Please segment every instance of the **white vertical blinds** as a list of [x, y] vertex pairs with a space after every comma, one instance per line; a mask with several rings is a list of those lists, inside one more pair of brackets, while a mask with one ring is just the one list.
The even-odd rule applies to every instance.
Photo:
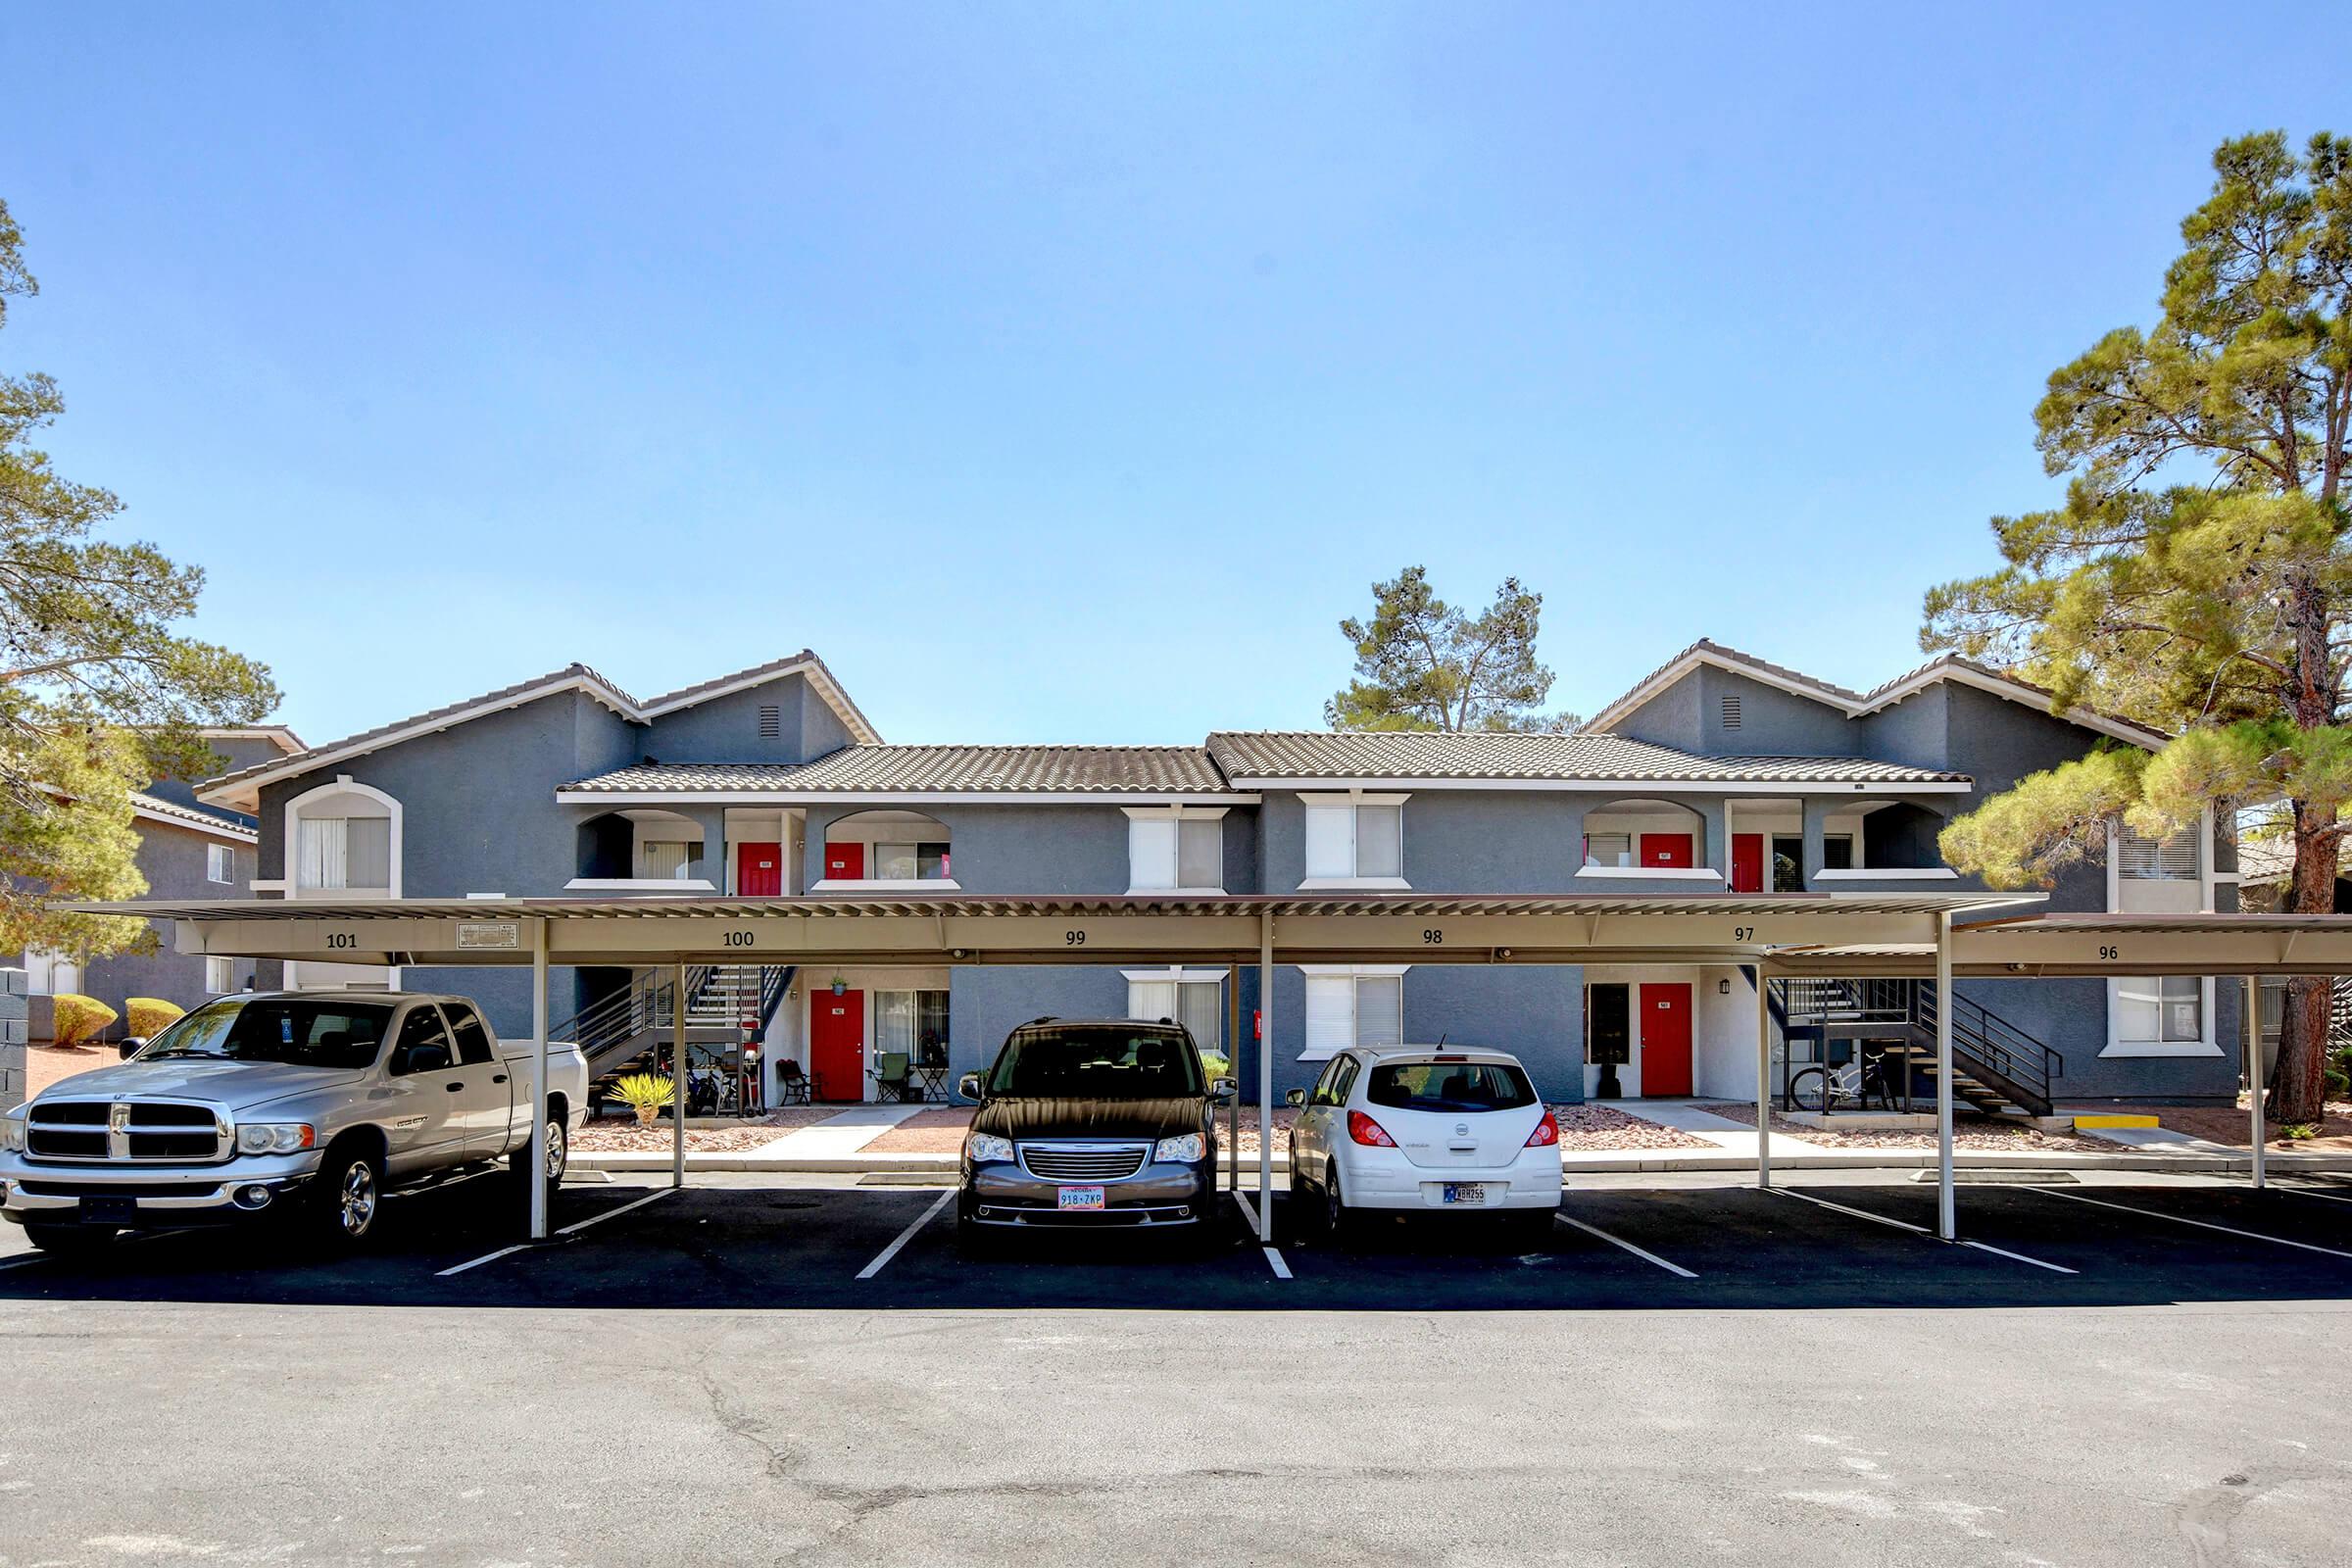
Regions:
[[1200, 889], [1222, 889], [1222, 820], [1217, 818], [1186, 817], [1177, 822], [1176, 887]]
[[1365, 805], [1355, 808], [1355, 875], [1361, 877], [1401, 877], [1401, 807], [1394, 805]]
[[1354, 1044], [1354, 980], [1348, 976], [1310, 976], [1306, 978], [1304, 1052], [1309, 1057], [1326, 1057]]
[[304, 890], [387, 889], [391, 886], [389, 817], [298, 817], [297, 885]]
[[684, 841], [663, 841], [648, 840], [641, 845], [639, 874], [640, 878], [662, 880], [683, 879], [690, 875], [694, 845]]
[[1144, 890], [1166, 890], [1182, 885], [1176, 879], [1178, 872], [1178, 822], [1173, 819], [1130, 818], [1131, 887]]
[[1177, 1021], [1187, 1029], [1199, 1049], [1204, 1052], [1222, 1052], [1221, 1028], [1224, 1012], [1221, 1003], [1221, 988], [1216, 982], [1190, 982], [1177, 985], [1178, 1001]]
[[1353, 812], [1348, 806], [1308, 806], [1305, 810], [1305, 876], [1312, 878], [1345, 878], [1354, 876]]
[[1375, 1048], [1395, 1047], [1402, 1043], [1401, 1014], [1401, 976], [1358, 977], [1354, 982], [1356, 1011], [1355, 1044]]

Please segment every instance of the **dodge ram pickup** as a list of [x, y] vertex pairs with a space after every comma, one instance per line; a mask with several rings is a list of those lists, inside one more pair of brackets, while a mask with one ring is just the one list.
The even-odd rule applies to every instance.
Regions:
[[[66, 1078], [0, 1119], [0, 1212], [47, 1251], [79, 1251], [103, 1246], [124, 1231], [289, 1216], [322, 1246], [355, 1250], [375, 1228], [383, 1196], [485, 1172], [503, 1157], [519, 1185], [527, 1176], [533, 1114], [531, 1046], [501, 1043], [470, 1002], [456, 997], [386, 993], [312, 992], [239, 995], [212, 1002], [176, 1020], [117, 1064]], [[575, 1047], [550, 1044], [544, 1178], [560, 1182], [588, 1100], [586, 1067]]]

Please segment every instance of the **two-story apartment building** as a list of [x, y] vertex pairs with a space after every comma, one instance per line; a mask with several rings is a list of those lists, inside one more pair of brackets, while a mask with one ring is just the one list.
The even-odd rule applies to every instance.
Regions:
[[[505, 896], [1272, 893], [1357, 889], [1491, 894], [1948, 889], [1962, 884], [1936, 857], [1940, 825], [2022, 777], [2102, 744], [2156, 745], [2162, 736], [2087, 712], [2050, 713], [2046, 693], [1958, 660], [1942, 660], [1869, 693], [1853, 692], [1703, 641], [1687, 650], [1572, 735], [1219, 732], [1191, 747], [887, 745], [812, 653], [641, 702], [580, 665], [212, 780], [201, 799], [258, 819], [258, 892], [289, 898]], [[1551, 1095], [1753, 1095], [1753, 982], [1736, 966], [1536, 967], [1333, 965], [1276, 971], [1277, 1085], [1303, 1085], [1342, 1044], [1450, 1039], [1517, 1051]], [[822, 1100], [863, 1098], [881, 1053], [943, 1052], [954, 1071], [983, 1065], [1012, 1026], [1041, 1014], [1179, 1017], [1207, 1047], [1229, 1049], [1236, 1004], [1246, 1032], [1259, 1005], [1254, 973], [1150, 966], [795, 969], [761, 992], [772, 1054], [805, 1067]], [[1962, 997], [2061, 1064], [2065, 1097], [2224, 1097], [2235, 1089], [2234, 989], [2192, 980], [1969, 982]], [[2106, 863], [2062, 878], [2054, 908], [2234, 908], [2230, 843], [2216, 829], [2154, 845], [2121, 832]], [[517, 971], [407, 972], [400, 982], [475, 995], [503, 1032], [528, 1033], [527, 983]], [[558, 988], [584, 1018], [649, 978], [580, 969]], [[394, 975], [308, 963], [288, 965], [295, 986], [385, 985]]]

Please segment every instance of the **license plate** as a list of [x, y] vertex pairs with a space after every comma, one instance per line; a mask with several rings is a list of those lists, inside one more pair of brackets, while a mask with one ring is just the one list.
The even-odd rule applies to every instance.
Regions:
[[1100, 1185], [1077, 1187], [1065, 1186], [1058, 1189], [1057, 1205], [1060, 1210], [1101, 1210], [1105, 1207], [1103, 1188]]
[[1446, 1183], [1443, 1188], [1442, 1202], [1450, 1205], [1484, 1205], [1487, 1200], [1487, 1187], [1482, 1183]]
[[83, 1197], [79, 1202], [79, 1218], [86, 1223], [113, 1224], [128, 1224], [135, 1222], [137, 1210], [136, 1199], [124, 1197]]

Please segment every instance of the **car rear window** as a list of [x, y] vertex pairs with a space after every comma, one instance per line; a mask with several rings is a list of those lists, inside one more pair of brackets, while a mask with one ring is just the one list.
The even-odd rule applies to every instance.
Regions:
[[1197, 1053], [1186, 1036], [1171, 1031], [1102, 1026], [1064, 1028], [1022, 1034], [1007, 1042], [989, 1077], [988, 1092], [993, 1096], [1119, 1100], [1196, 1097], [1204, 1093]]
[[1372, 1068], [1365, 1095], [1371, 1104], [1399, 1109], [1459, 1113], [1511, 1109], [1535, 1103], [1537, 1095], [1522, 1068], [1503, 1062], [1390, 1062]]

